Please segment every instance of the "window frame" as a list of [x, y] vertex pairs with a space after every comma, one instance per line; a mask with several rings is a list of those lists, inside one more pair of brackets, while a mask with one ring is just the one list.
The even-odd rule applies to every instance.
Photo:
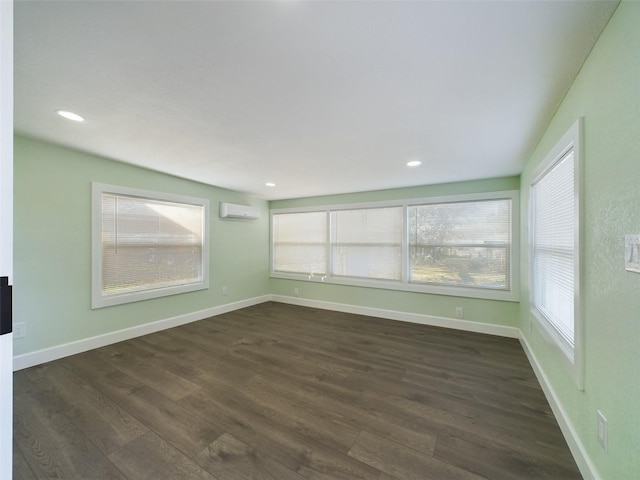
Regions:
[[[583, 183], [582, 176], [583, 162], [582, 153], [583, 119], [579, 118], [560, 139], [534, 171], [529, 187], [529, 287], [530, 322], [534, 323], [543, 337], [557, 352], [561, 362], [568, 372], [576, 385], [581, 391], [584, 387], [584, 323], [581, 293], [583, 289], [582, 269], [583, 261]], [[536, 283], [534, 263], [535, 259], [535, 213], [534, 190], [535, 185], [551, 171], [573, 149], [573, 159], [574, 235], [574, 256], [573, 273], [574, 277], [573, 306], [573, 349], [566, 341], [558, 330], [536, 306], [535, 298], [536, 294], [535, 287]]]
[[[209, 203], [208, 199], [107, 184], [92, 182], [92, 301], [91, 308], [95, 309], [195, 291], [209, 289], [209, 228], [210, 222]], [[102, 194], [110, 194], [134, 197], [156, 201], [199, 206], [203, 207], [202, 272], [202, 280], [186, 284], [172, 285], [107, 295], [103, 295], [103, 262], [102, 239]]]
[[[276, 208], [270, 211], [270, 277], [274, 278], [325, 283], [332, 284], [442, 295], [519, 302], [519, 240], [520, 230], [519, 215], [519, 190], [485, 192], [372, 202], [365, 202], [307, 207]], [[439, 203], [452, 203], [509, 199], [511, 203], [511, 222], [510, 269], [509, 274], [510, 284], [509, 289], [500, 290], [478, 287], [456, 286], [409, 282], [409, 271], [411, 267], [409, 259], [408, 207]], [[328, 225], [327, 232], [327, 249], [331, 251], [330, 236], [331, 232], [330, 211], [382, 208], [403, 207], [402, 236], [402, 280], [388, 280], [357, 277], [335, 276], [331, 274], [332, 259], [329, 253], [327, 261], [328, 274], [320, 276], [297, 273], [281, 272], [274, 270], [273, 248], [274, 244], [273, 216], [285, 213], [326, 212]]]

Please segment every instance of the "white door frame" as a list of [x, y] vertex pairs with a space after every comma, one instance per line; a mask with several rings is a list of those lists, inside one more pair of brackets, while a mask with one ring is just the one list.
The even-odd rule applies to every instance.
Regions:
[[[10, 284], [13, 283], [13, 93], [13, 0], [0, 0], [0, 276], [8, 276]], [[13, 441], [13, 332], [0, 336], [0, 478], [7, 479], [12, 478]]]

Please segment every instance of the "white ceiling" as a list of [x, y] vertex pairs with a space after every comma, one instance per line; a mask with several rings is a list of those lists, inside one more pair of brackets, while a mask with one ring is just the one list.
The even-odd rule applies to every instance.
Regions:
[[[62, 2], [15, 1], [15, 128], [18, 133], [152, 169], [270, 199], [278, 199], [421, 185], [519, 174], [545, 128], [619, 1], [315, 2], [293, 1], [242, 2]], [[81, 125], [55, 116], [57, 109], [71, 110], [87, 118]], [[414, 157], [423, 161], [420, 167], [409, 169], [404, 164]], [[263, 185], [269, 180], [278, 184], [273, 189]]]

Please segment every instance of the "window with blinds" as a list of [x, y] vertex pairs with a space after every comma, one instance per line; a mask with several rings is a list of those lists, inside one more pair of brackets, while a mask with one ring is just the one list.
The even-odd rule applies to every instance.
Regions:
[[394, 280], [402, 280], [402, 247], [403, 213], [402, 207], [378, 208], [331, 211], [331, 250], [332, 274], [336, 276], [342, 276]]
[[322, 211], [309, 212], [274, 214], [272, 218], [272, 254], [273, 270], [282, 272], [301, 273], [308, 275], [325, 275], [327, 271], [327, 211]]
[[575, 239], [575, 225], [576, 211], [574, 189], [574, 153], [572, 148], [542, 177], [532, 187], [533, 214], [533, 298], [535, 308], [555, 329], [569, 348], [574, 349], [574, 265], [576, 248]]
[[207, 288], [208, 284], [207, 213], [208, 201], [204, 200], [98, 184], [94, 184], [94, 283], [93, 307], [95, 308]]
[[530, 189], [530, 273], [531, 309], [533, 318], [540, 327], [545, 338], [562, 352], [561, 358], [580, 389], [583, 385], [584, 349], [582, 342], [582, 320], [580, 308], [580, 206], [581, 198], [580, 173], [580, 152], [582, 123], [579, 119], [554, 147], [538, 168]]
[[513, 301], [518, 300], [517, 263], [512, 261], [518, 254], [518, 191], [507, 191], [456, 195], [445, 197], [311, 207], [272, 209], [271, 277], [408, 291]]
[[512, 203], [510, 198], [490, 200], [416, 205], [409, 208], [410, 282], [506, 290], [510, 290], [511, 234]]

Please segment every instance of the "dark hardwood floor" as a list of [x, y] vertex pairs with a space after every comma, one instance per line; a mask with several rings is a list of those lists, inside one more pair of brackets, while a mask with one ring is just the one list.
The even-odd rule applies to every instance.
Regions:
[[582, 478], [518, 341], [515, 340], [275, 303], [266, 303], [16, 372], [14, 376], [14, 479], [72, 478], [77, 479], [267, 479], [278, 480], [331, 479], [565, 479]]

